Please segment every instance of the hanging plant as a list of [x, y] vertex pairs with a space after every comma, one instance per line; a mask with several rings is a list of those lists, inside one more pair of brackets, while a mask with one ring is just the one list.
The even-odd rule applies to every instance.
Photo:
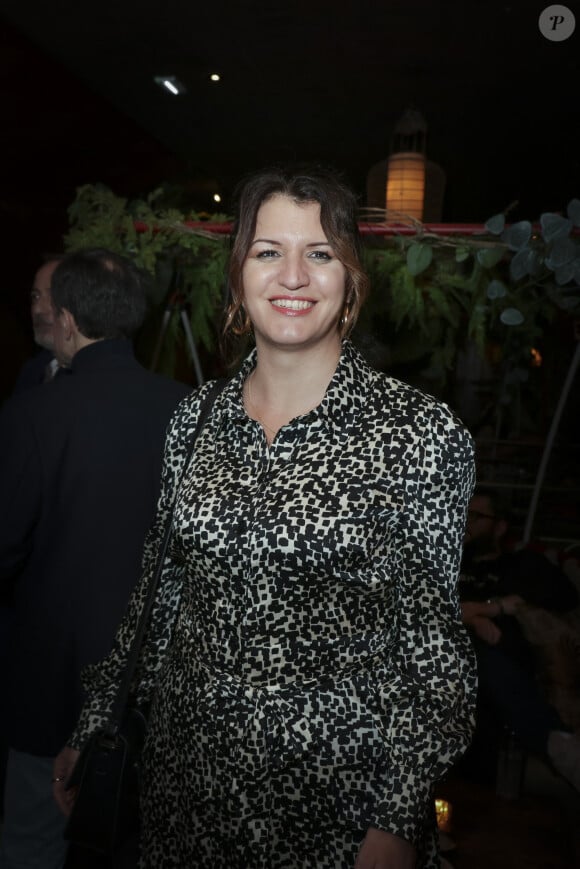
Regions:
[[[358, 335], [363, 342], [365, 333], [388, 346], [390, 362], [425, 359], [424, 372], [436, 388], [444, 385], [461, 349], [473, 341], [483, 354], [490, 345], [500, 348], [501, 361], [507, 371], [525, 371], [530, 364], [530, 352], [550, 321], [560, 312], [580, 312], [580, 248], [577, 231], [580, 224], [580, 199], [570, 201], [565, 216], [543, 213], [536, 224], [524, 220], [507, 226], [504, 213], [492, 216], [477, 235], [445, 235], [433, 232], [414, 219], [411, 233], [372, 234], [364, 237], [364, 259], [371, 278], [372, 291], [361, 318]], [[129, 256], [156, 278], [151, 303], [161, 309], [170, 292], [177, 292], [188, 314], [194, 339], [208, 350], [213, 350], [223, 302], [225, 268], [229, 244], [227, 236], [209, 229], [228, 220], [224, 214], [204, 215], [163, 206], [163, 189], [156, 190], [144, 199], [129, 201], [101, 185], [84, 185], [69, 209], [70, 228], [65, 238], [66, 251], [99, 245]], [[170, 373], [175, 362], [174, 349], [183, 339], [176, 320], [170, 328], [171, 343], [163, 367]], [[520, 382], [510, 375], [509, 382]]]
[[[396, 329], [411, 328], [417, 333], [416, 356], [431, 353], [430, 373], [443, 380], [456, 355], [449, 350], [452, 343], [458, 351], [466, 341], [474, 341], [482, 352], [490, 341], [498, 342], [507, 352], [514, 352], [516, 345], [526, 346], [528, 354], [536, 338], [559, 311], [580, 311], [580, 247], [575, 229], [580, 226], [580, 200], [572, 200], [568, 206], [568, 217], [543, 213], [537, 227], [526, 220], [506, 227], [505, 214], [496, 215], [488, 220], [480, 234], [462, 237], [435, 235], [418, 226], [414, 236], [396, 236], [372, 242], [367, 248], [366, 260], [373, 286], [371, 308]], [[518, 341], [512, 342], [509, 330], [517, 331]]]
[[[185, 343], [185, 336], [180, 326], [179, 311], [186, 310], [194, 341], [209, 350], [215, 349], [217, 326], [223, 303], [223, 286], [229, 241], [226, 235], [209, 232], [204, 226], [225, 221], [226, 215], [201, 215], [193, 211], [185, 213], [175, 208], [164, 208], [162, 204], [163, 189], [154, 190], [146, 199], [130, 201], [116, 195], [104, 185], [85, 185], [77, 190], [77, 197], [68, 210], [70, 227], [64, 239], [65, 251], [71, 251], [91, 247], [102, 247], [127, 256], [152, 275], [150, 303], [157, 320], [161, 321], [162, 312], [167, 304], [174, 309], [168, 326], [159, 368], [171, 375], [175, 369], [177, 349]], [[195, 222], [204, 224], [193, 228], [187, 224]]]

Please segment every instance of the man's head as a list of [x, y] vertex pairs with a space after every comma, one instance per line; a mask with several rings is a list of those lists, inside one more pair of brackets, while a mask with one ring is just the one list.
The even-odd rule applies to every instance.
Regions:
[[146, 311], [146, 292], [148, 277], [127, 258], [103, 249], [89, 249], [68, 255], [59, 263], [52, 276], [52, 294], [55, 322], [54, 330], [55, 354], [61, 365], [68, 365], [77, 351], [86, 345], [100, 340], [118, 338], [131, 338], [143, 322]]
[[38, 269], [35, 275], [31, 292], [31, 316], [35, 342], [42, 348], [53, 351], [54, 347], [54, 314], [51, 295], [51, 282], [52, 276], [60, 260], [56, 258], [48, 261]]
[[482, 556], [499, 554], [501, 547], [501, 542], [508, 528], [507, 511], [500, 498], [495, 492], [479, 491], [473, 495], [469, 504], [465, 536], [465, 550], [474, 555]]

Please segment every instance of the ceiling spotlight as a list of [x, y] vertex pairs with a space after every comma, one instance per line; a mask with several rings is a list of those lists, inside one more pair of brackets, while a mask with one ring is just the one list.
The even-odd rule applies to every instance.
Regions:
[[215, 73], [214, 73], [210, 75], [210, 80], [214, 82], [218, 82], [221, 80], [221, 76], [219, 74]]
[[216, 192], [213, 196], [213, 199], [216, 203], [220, 203], [221, 201], [221, 196], [217, 193]]
[[154, 79], [156, 84], [167, 90], [174, 95], [181, 95], [186, 93], [186, 87], [174, 76], [156, 76]]

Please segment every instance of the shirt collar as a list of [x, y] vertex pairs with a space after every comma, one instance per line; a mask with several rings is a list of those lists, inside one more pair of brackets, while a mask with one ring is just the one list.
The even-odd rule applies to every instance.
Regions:
[[[355, 424], [367, 404], [372, 383], [376, 373], [350, 341], [344, 339], [339, 362], [320, 405], [302, 417], [303, 421], [320, 420], [330, 434], [348, 429]], [[244, 382], [256, 365], [257, 351], [255, 347], [243, 362], [238, 372], [230, 381], [223, 391], [220, 402], [220, 411], [224, 423], [239, 421], [246, 418], [242, 392]]]

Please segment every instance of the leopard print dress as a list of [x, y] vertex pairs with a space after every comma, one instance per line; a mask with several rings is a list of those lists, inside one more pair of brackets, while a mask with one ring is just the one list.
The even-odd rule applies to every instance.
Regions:
[[109, 657], [85, 671], [88, 700], [71, 744], [78, 748], [107, 715], [154, 564], [162, 528], [178, 487], [171, 540], [135, 683], [137, 700], [151, 703], [142, 782], [142, 869], [314, 869], [352, 869], [365, 831], [371, 824], [413, 842], [421, 869], [438, 866], [433, 809], [433, 784], [465, 749], [472, 730], [476, 680], [471, 648], [460, 622], [456, 585], [466, 510], [474, 480], [471, 438], [445, 405], [369, 367], [351, 343], [345, 341], [337, 369], [320, 406], [283, 427], [269, 448], [261, 427], [244, 412], [241, 386], [256, 362], [255, 350], [217, 398], [180, 485], [185, 455], [208, 384], [182, 401], [169, 427], [158, 515], [145, 547], [144, 571]]

